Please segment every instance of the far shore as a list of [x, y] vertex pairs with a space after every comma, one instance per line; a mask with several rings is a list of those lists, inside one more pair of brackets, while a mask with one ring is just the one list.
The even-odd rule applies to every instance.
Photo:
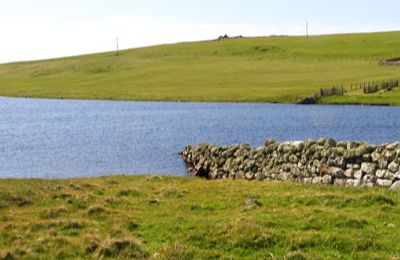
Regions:
[[55, 97], [17, 96], [0, 96], [0, 98], [11, 98], [26, 99], [49, 100], [84, 101], [91, 101], [114, 102], [132, 102], [155, 103], [199, 103], [222, 104], [250, 104], [283, 105], [308, 106], [326, 106], [330, 105], [339, 106], [359, 106], [394, 107], [399, 107], [400, 104], [378, 103], [373, 103], [341, 102], [335, 102], [337, 101], [331, 103], [327, 102], [321, 102], [314, 104], [305, 104], [287, 103], [283, 103], [271, 101], [210, 101], [202, 100], [198, 101], [186, 100], [149, 100], [145, 99], [141, 100], [119, 99], [101, 99], [79, 98], [75, 98], [71, 97], [67, 98], [61, 97]]
[[[382, 65], [382, 61], [390, 60], [399, 56], [397, 45], [400, 37], [400, 32], [324, 35], [312, 36], [308, 39], [300, 37], [274, 37], [232, 38], [220, 40], [172, 44], [125, 50], [118, 55], [111, 52], [55, 59], [5, 64], [0, 64], [0, 96], [78, 99], [146, 101], [205, 102], [296, 103], [317, 93], [322, 89], [341, 88], [343, 96], [325, 96], [317, 103], [340, 104], [365, 104], [400, 105], [400, 88], [396, 86], [390, 91], [383, 91], [384, 83], [397, 82], [400, 78], [400, 67]], [[371, 87], [371, 92], [365, 93], [361, 86]]]

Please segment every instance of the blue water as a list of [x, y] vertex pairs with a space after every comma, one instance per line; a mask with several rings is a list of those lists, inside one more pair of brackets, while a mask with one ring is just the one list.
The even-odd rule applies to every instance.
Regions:
[[339, 140], [359, 140], [377, 144], [400, 140], [400, 108], [393, 107], [345, 106], [305, 106], [273, 104], [199, 103], [164, 103], [142, 102], [85, 101], [32, 99], [0, 98], [0, 178], [66, 178], [120, 174], [139, 174], [148, 173], [182, 175], [186, 174], [185, 166], [178, 153], [188, 144], [196, 144], [205, 141], [223, 145], [248, 142], [254, 146], [260, 146], [268, 136], [282, 141], [324, 137], [333, 137]]

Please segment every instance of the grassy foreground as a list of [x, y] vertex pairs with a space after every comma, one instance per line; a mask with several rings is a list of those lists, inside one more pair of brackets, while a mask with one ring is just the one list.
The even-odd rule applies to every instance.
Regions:
[[[88, 99], [164, 101], [208, 101], [275, 102], [292, 103], [305, 96], [311, 95], [321, 88], [344, 85], [347, 89], [354, 82], [387, 80], [400, 77], [400, 67], [377, 66], [380, 60], [400, 56], [400, 32], [315, 36], [308, 40], [304, 37], [277, 37], [249, 38], [175, 44], [127, 50], [117, 57], [114, 53], [107, 53], [49, 60], [6, 64], [0, 65], [0, 96]], [[323, 103], [374, 103], [400, 105], [400, 96], [398, 92], [385, 95], [378, 94], [366, 96], [356, 91], [339, 100], [335, 97], [322, 100]]]
[[209, 181], [191, 178], [144, 176], [129, 177], [123, 176], [70, 180], [0, 180], [0, 259], [20, 258], [25, 259], [46, 258], [59, 259], [68, 258], [93, 259], [97, 258], [206, 259], [210, 258], [235, 259], [250, 258], [254, 259], [273, 258], [301, 259], [305, 257], [340, 258], [375, 258], [398, 259], [400, 255], [400, 195], [383, 189], [356, 189], [336, 187], [312, 186], [284, 183], [270, 183], [235, 181]]

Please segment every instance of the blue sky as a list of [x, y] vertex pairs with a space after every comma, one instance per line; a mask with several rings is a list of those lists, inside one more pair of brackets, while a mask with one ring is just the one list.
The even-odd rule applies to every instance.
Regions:
[[351, 0], [322, 1], [308, 0], [303, 1], [285, 0], [265, 1], [257, 0], [205, 0], [199, 1], [165, 0], [17, 0], [0, 0], [0, 62], [39, 59], [105, 51], [115, 49], [115, 39], [118, 35], [121, 48], [129, 48], [156, 44], [209, 39], [215, 38], [222, 34], [253, 36], [280, 34], [296, 35], [305, 33], [305, 20], [310, 21], [310, 34], [321, 34], [394, 30], [400, 29], [400, 20], [396, 18], [400, 12], [400, 1], [390, 0], [371, 1]]

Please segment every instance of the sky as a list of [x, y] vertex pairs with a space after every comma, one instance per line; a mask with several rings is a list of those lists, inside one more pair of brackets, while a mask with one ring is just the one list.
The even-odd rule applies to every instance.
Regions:
[[0, 63], [51, 58], [116, 50], [116, 36], [122, 49], [169, 43], [213, 39], [223, 34], [251, 36], [284, 35], [305, 35], [305, 25], [308, 20], [310, 34], [325, 34], [400, 30], [400, 19], [396, 19], [400, 11], [400, 0], [305, 0], [299, 1], [293, 0], [188, 0], [0, 0]]

